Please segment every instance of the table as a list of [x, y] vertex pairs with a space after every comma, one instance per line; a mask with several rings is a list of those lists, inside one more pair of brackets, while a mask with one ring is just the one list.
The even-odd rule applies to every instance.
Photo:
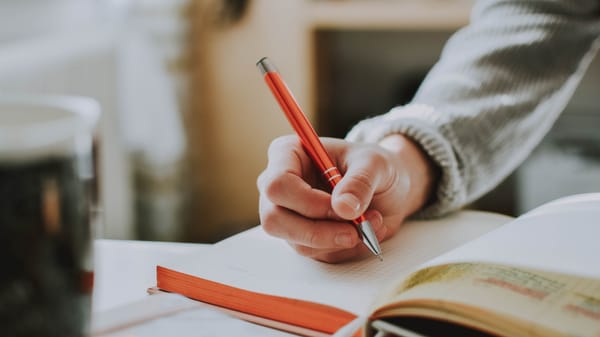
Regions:
[[[249, 323], [227, 315], [205, 304], [178, 297], [174, 294], [163, 294], [172, 298], [157, 299], [159, 295], [148, 296], [146, 289], [155, 285], [155, 266], [173, 259], [182, 258], [190, 254], [200, 254], [205, 250], [210, 249], [211, 245], [200, 244], [121, 240], [95, 240], [94, 245], [94, 263], [95, 274], [92, 311], [92, 324], [119, 316], [133, 317], [131, 321], [136, 321], [136, 311], [144, 311], [150, 307], [170, 306], [186, 307], [186, 309], [154, 319], [136, 323], [120, 330], [97, 333], [92, 333], [91, 337], [141, 337], [184, 336], [188, 335], [212, 337], [220, 335], [227, 336], [268, 337], [291, 337], [291, 334]], [[187, 305], [181, 301], [187, 301]]]
[[147, 296], [146, 289], [156, 284], [154, 267], [158, 264], [196, 252], [198, 253], [211, 247], [207, 244], [199, 244], [145, 241], [121, 240], [102, 240], [94, 241], [94, 269], [95, 273], [92, 312], [101, 312], [140, 300]]

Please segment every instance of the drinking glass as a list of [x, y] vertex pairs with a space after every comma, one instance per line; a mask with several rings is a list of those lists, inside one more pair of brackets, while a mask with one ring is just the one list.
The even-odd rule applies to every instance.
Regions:
[[82, 97], [56, 96], [8, 95], [3, 93], [0, 97], [0, 327], [2, 336], [30, 337], [63, 337], [88, 335], [91, 309], [91, 296], [93, 287], [91, 210], [96, 199], [93, 144], [95, 128], [99, 118], [99, 106], [94, 100]]

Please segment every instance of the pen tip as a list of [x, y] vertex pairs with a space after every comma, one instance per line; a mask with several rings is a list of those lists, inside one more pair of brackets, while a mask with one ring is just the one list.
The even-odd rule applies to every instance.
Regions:
[[383, 262], [383, 258], [381, 254], [378, 254], [377, 257], [381, 262]]
[[365, 220], [359, 224], [358, 228], [360, 233], [362, 237], [363, 242], [372, 253], [377, 256], [382, 260], [381, 255], [381, 249], [379, 243], [375, 234], [369, 221]]

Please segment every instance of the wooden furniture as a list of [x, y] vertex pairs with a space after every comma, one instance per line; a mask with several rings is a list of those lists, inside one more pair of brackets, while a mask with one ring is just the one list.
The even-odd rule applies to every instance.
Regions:
[[[194, 198], [190, 235], [191, 240], [212, 242], [258, 223], [258, 193], [255, 180], [265, 166], [268, 144], [278, 136], [293, 132], [265, 86], [255, 66], [255, 61], [267, 55], [275, 62], [307, 114], [322, 135], [338, 135], [328, 130], [334, 124], [328, 114], [336, 109], [330, 95], [336, 88], [332, 65], [338, 56], [331, 46], [340, 34], [358, 32], [373, 34], [396, 32], [441, 33], [444, 37], [467, 23], [472, 1], [414, 0], [325, 1], [293, 0], [279, 1], [257, 0], [250, 1], [243, 18], [235, 22], [220, 20], [217, 14], [222, 3], [209, 0], [196, 0], [190, 13], [192, 20], [190, 65], [192, 69], [190, 111], [187, 120], [191, 153]], [[429, 65], [435, 60], [442, 45], [440, 41], [435, 52], [426, 58]], [[368, 50], [373, 55], [385, 54], [386, 50]], [[354, 80], [367, 87], [372, 85], [359, 79]], [[410, 45], [409, 50], [419, 50], [419, 45]]]

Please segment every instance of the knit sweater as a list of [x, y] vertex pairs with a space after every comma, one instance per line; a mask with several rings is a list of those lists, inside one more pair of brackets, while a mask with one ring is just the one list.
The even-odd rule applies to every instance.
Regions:
[[600, 0], [573, 0], [569, 1], [547, 0], [489, 0], [476, 2], [472, 10], [470, 24], [453, 35], [446, 44], [439, 60], [426, 77], [410, 104], [397, 107], [385, 114], [360, 122], [346, 135], [348, 141], [376, 143], [386, 136], [395, 133], [402, 133], [418, 143], [442, 171], [433, 203], [420, 212], [419, 216], [437, 216], [456, 209], [475, 200], [493, 188], [515, 169], [530, 153], [549, 130], [568, 102], [600, 46]]

